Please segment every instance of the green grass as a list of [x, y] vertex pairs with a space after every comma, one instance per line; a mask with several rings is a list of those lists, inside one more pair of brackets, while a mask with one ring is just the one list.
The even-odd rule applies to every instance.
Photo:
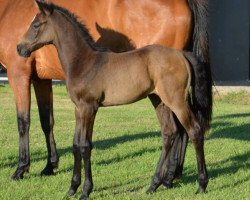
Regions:
[[[198, 186], [196, 164], [194, 149], [191, 143], [188, 144], [183, 178], [174, 183], [174, 188], [169, 190], [160, 187], [155, 194], [149, 195], [145, 193], [155, 169], [161, 151], [161, 140], [159, 132], [159, 127], [154, 110], [147, 99], [131, 105], [111, 108], [101, 108], [98, 113], [94, 129], [94, 147], [92, 155], [94, 190], [89, 199], [110, 199], [121, 200], [136, 199], [140, 200], [177, 199], [240, 199], [250, 199], [250, 142], [250, 95], [243, 92], [220, 96], [215, 98], [212, 128], [206, 136], [205, 151], [210, 181], [207, 189], [208, 193], [195, 195], [196, 190]], [[33, 91], [32, 96], [30, 140], [31, 164], [30, 173], [25, 175], [24, 179], [16, 182], [10, 180], [10, 175], [15, 171], [18, 159], [18, 137], [15, 107], [12, 91], [8, 85], [0, 85], [0, 199], [30, 200], [43, 199], [65, 199], [65, 195], [69, 187], [72, 173], [73, 159], [71, 150], [74, 128], [74, 107], [66, 93], [65, 86], [54, 86], [54, 104], [55, 126], [54, 130], [58, 151], [60, 155], [60, 164], [55, 176], [47, 177], [40, 177], [40, 172], [46, 164], [46, 152], [44, 135], [41, 130]], [[81, 193], [82, 185], [76, 194], [72, 199], [78, 199]]]

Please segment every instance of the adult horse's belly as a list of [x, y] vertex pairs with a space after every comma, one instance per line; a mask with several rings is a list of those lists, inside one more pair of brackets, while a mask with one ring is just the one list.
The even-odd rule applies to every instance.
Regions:
[[41, 79], [52, 79], [65, 80], [65, 76], [60, 63], [57, 52], [54, 46], [50, 45], [42, 48], [42, 49], [35, 52], [36, 56], [36, 72], [37, 76]]

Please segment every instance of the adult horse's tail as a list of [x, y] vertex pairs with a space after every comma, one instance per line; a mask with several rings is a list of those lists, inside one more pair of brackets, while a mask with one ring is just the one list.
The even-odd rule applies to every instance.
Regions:
[[210, 69], [209, 62], [209, 52], [208, 35], [207, 28], [208, 30], [207, 21], [208, 21], [207, 16], [207, 9], [208, 5], [207, 4], [208, 0], [188, 0], [188, 3], [190, 8], [192, 12], [194, 28], [193, 26], [193, 34], [191, 44], [191, 49], [190, 49], [196, 56], [200, 61], [206, 63], [205, 67], [209, 67]]
[[[194, 52], [195, 55], [202, 64], [196, 69], [193, 71], [198, 73], [195, 77], [197, 78], [196, 83], [201, 77], [198, 72], [198, 69], [203, 68], [207, 68], [203, 70], [210, 70], [209, 55], [208, 35], [207, 28], [208, 28], [207, 23], [208, 19], [207, 18], [207, 0], [187, 0], [187, 1], [192, 13], [193, 25], [191, 40], [189, 44], [186, 49], [187, 50]], [[172, 183], [172, 175], [174, 172], [174, 178], [179, 178], [182, 174], [184, 161], [188, 138], [187, 133], [183, 132], [181, 128], [178, 129], [180, 133], [176, 138], [173, 146], [171, 150], [171, 154], [169, 158], [169, 166], [170, 166], [166, 176], [164, 181], [167, 183]], [[212, 106], [212, 101], [208, 100], [206, 106], [201, 110], [199, 115], [203, 119], [208, 119], [203, 122], [206, 127], [211, 117], [211, 112], [210, 106]], [[196, 101], [200, 102], [202, 96], [198, 96]], [[196, 91], [195, 94], [200, 95], [202, 91]], [[208, 113], [204, 112], [208, 109]], [[200, 90], [197, 87], [196, 90]], [[208, 94], [208, 89], [206, 91]], [[210, 96], [207, 97], [210, 99]], [[166, 186], [169, 184], [165, 184]]]
[[191, 75], [192, 76], [191, 81], [192, 90], [191, 95], [189, 99], [189, 102], [191, 109], [200, 123], [202, 130], [204, 131], [209, 130], [212, 113], [212, 84], [211, 69], [205, 66], [204, 67], [205, 63], [200, 61], [190, 52], [184, 52], [184, 55], [189, 62], [190, 63]]
[[201, 122], [205, 129], [208, 129], [211, 120], [212, 108], [212, 83], [210, 63], [209, 54], [208, 26], [208, 0], [188, 0], [188, 3], [192, 12], [193, 18], [193, 23], [194, 25], [193, 30], [193, 34], [191, 44], [191, 50], [194, 54], [196, 58], [186, 53], [185, 55], [193, 67], [193, 79], [192, 83], [193, 89], [193, 104], [192, 106], [195, 112], [196, 110], [198, 120]]

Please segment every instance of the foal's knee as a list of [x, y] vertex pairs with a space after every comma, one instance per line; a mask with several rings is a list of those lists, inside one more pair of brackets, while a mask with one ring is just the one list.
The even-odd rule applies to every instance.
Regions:
[[80, 145], [78, 148], [81, 155], [83, 159], [88, 159], [90, 157], [92, 148], [92, 143], [90, 142], [85, 142], [84, 145]]

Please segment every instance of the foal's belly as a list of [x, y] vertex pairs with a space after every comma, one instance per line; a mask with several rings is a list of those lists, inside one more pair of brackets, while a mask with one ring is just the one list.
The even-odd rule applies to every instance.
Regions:
[[133, 103], [144, 98], [148, 96], [148, 94], [152, 93], [154, 89], [153, 83], [151, 81], [148, 77], [139, 77], [127, 74], [125, 74], [125, 78], [121, 78], [117, 77], [112, 80], [109, 80], [108, 88], [107, 86], [104, 93], [104, 99], [102, 103], [103, 106], [111, 106], [128, 104]]
[[112, 94], [114, 95], [109, 95], [105, 96], [105, 100], [102, 102], [102, 106], [106, 107], [111, 106], [115, 106], [129, 104], [133, 103], [147, 97], [149, 93], [153, 92], [149, 89], [149, 90], [142, 91], [139, 93], [134, 93], [134, 91], [130, 92], [126, 91], [116, 92]]

